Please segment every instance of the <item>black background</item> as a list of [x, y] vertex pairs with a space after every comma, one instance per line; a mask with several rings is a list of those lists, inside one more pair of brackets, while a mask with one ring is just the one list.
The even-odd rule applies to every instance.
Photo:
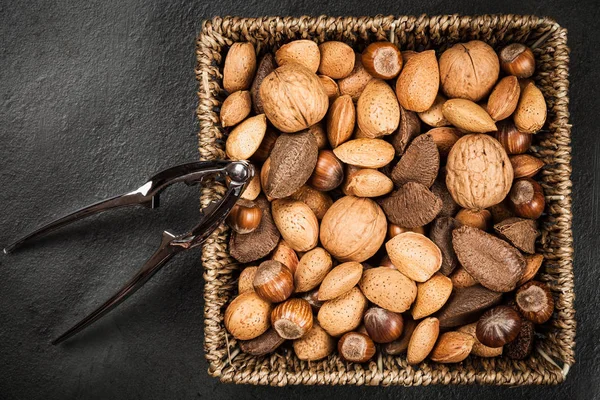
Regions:
[[404, 1], [324, 0], [319, 2], [279, 0], [269, 4], [258, 0], [200, 2], [143, 0], [67, 1], [3, 1], [0, 5], [0, 97], [0, 244], [5, 244], [44, 221], [104, 197], [137, 188], [142, 181], [161, 168], [197, 158], [196, 123], [195, 38], [202, 20], [217, 15], [347, 15], [460, 13], [465, 14], [504, 13], [549, 15], [569, 30], [571, 53], [571, 120], [573, 124], [573, 156], [575, 261], [578, 331], [575, 363], [565, 383], [556, 387], [499, 388], [495, 387], [425, 387], [407, 388], [305, 387], [273, 388], [225, 385], [208, 376], [203, 350], [203, 284], [199, 250], [177, 258], [137, 294], [107, 318], [68, 343], [55, 347], [48, 343], [108, 297], [133, 274], [159, 243], [161, 229], [183, 229], [196, 221], [198, 205], [198, 190], [185, 188], [167, 193], [161, 209], [117, 211], [71, 227], [11, 256], [0, 256], [0, 399], [110, 399], [199, 398], [222, 399], [279, 396], [294, 398], [392, 398], [403, 397], [436, 399], [484, 397], [490, 399], [530, 397], [551, 399], [600, 398], [599, 282], [600, 146], [598, 116], [599, 7], [595, 1], [538, 1], [508, 0], [486, 4], [479, 0], [445, 1], [420, 0]]

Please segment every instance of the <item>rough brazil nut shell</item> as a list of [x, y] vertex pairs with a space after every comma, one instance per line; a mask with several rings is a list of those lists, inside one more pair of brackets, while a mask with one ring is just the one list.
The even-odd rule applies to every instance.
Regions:
[[442, 274], [447, 276], [451, 274], [459, 264], [452, 243], [452, 231], [463, 225], [458, 221], [451, 217], [438, 217], [431, 223], [429, 234], [430, 239], [438, 246], [442, 254], [442, 263], [440, 269]]
[[399, 189], [384, 198], [378, 200], [386, 215], [391, 223], [407, 228], [414, 228], [426, 225], [436, 217], [442, 208], [442, 200], [422, 184], [415, 182], [408, 182]]
[[420, 120], [415, 112], [407, 110], [400, 106], [400, 121], [397, 130], [390, 137], [390, 142], [395, 149], [396, 155], [400, 156], [403, 155], [410, 142], [421, 133], [421, 124]]
[[305, 132], [293, 134], [283, 134], [278, 137], [271, 152], [269, 170], [265, 184], [265, 193], [272, 198], [283, 198], [291, 195], [307, 182], [311, 175], [317, 162], [318, 154], [318, 146], [315, 136], [306, 130]]
[[351, 331], [357, 328], [362, 321], [363, 314], [367, 307], [367, 300], [358, 287], [354, 287], [353, 289], [335, 299], [325, 302], [320, 309], [318, 313], [318, 321], [321, 326], [329, 334], [335, 337]]
[[360, 287], [365, 296], [373, 303], [387, 310], [400, 313], [408, 310], [414, 301], [417, 295], [417, 288], [415, 283], [397, 270], [385, 267], [376, 267], [364, 271], [363, 276], [360, 282]]
[[256, 114], [263, 114], [264, 112], [262, 101], [260, 97], [260, 86], [265, 77], [271, 73], [277, 67], [272, 53], [266, 53], [262, 58], [258, 65], [258, 67], [250, 90], [252, 98], [252, 105], [254, 110]]
[[240, 348], [244, 353], [256, 356], [262, 356], [271, 353], [276, 350], [279, 346], [285, 342], [285, 339], [281, 338], [275, 329], [271, 328], [261, 335], [253, 339], [239, 342]]
[[440, 163], [440, 156], [436, 145], [431, 136], [427, 134], [422, 134], [415, 138], [406, 150], [392, 171], [391, 179], [398, 188], [408, 182], [418, 182], [429, 188], [433, 183], [437, 177]]
[[518, 250], [506, 242], [482, 231], [479, 229], [467, 226], [463, 226], [453, 231], [453, 246], [460, 263], [480, 284], [489, 289], [498, 292], [508, 292], [515, 289], [525, 270], [525, 260]]
[[477, 321], [483, 312], [492, 306], [498, 304], [502, 299], [502, 293], [492, 291], [480, 285], [477, 285], [466, 288], [460, 289], [454, 289], [453, 293], [445, 305], [436, 315], [440, 322], [440, 327], [446, 329], [465, 325]]
[[497, 140], [488, 135], [480, 134], [470, 134], [462, 137], [458, 140], [449, 153], [446, 168], [447, 173], [446, 180], [447, 188], [456, 202], [464, 208], [475, 209], [483, 209], [500, 203], [509, 193], [513, 179], [513, 171], [512, 166], [505, 151]]

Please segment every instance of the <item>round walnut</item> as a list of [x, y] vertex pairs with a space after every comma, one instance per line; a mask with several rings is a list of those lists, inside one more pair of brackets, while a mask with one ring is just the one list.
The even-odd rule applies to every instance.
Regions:
[[498, 141], [488, 135], [482, 134], [469, 134], [460, 138], [452, 148], [448, 156], [446, 169], [447, 173], [446, 180], [447, 187], [454, 200], [462, 207], [470, 209], [484, 209], [500, 203], [506, 196], [510, 190], [513, 179], [513, 170], [509, 159], [504, 149]]
[[260, 87], [260, 95], [265, 114], [274, 126], [284, 132], [296, 132], [306, 129], [322, 120], [326, 113], [329, 105], [329, 99], [325, 90], [317, 75], [298, 63], [288, 63], [276, 69], [265, 78]]
[[444, 52], [439, 59], [439, 64], [441, 83], [444, 93], [450, 98], [461, 98], [470, 100], [476, 102], [482, 99], [489, 94], [498, 79], [500, 67], [498, 57], [492, 47], [481, 41], [474, 40], [467, 43], [458, 43]]
[[352, 196], [346, 196], [335, 202], [326, 213], [322, 221], [320, 231], [320, 239], [324, 248], [339, 261], [353, 261], [362, 262], [373, 256], [381, 246], [385, 238], [387, 230], [387, 224], [385, 215], [381, 208], [373, 201], [367, 198], [360, 198]]

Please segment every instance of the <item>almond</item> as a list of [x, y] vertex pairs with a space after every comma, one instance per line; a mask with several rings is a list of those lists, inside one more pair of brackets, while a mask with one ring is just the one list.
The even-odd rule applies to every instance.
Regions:
[[529, 83], [522, 90], [519, 102], [513, 116], [515, 124], [518, 130], [524, 133], [535, 133], [542, 128], [545, 122], [547, 113], [547, 106], [543, 95], [540, 89], [533, 83]]
[[404, 232], [394, 237], [386, 243], [386, 250], [393, 264], [402, 273], [411, 279], [420, 282], [426, 282], [436, 272], [440, 269], [442, 261], [442, 255], [440, 249], [428, 238], [421, 234], [413, 232]]
[[341, 79], [347, 77], [353, 71], [355, 58], [353, 49], [345, 43], [337, 41], [327, 41], [318, 46], [321, 54], [320, 64], [318, 70], [320, 74], [326, 75], [334, 79]]
[[537, 174], [543, 167], [545, 165], [543, 161], [536, 157], [528, 154], [517, 154], [509, 157], [511, 163], [513, 168], [514, 178], [530, 178]]
[[312, 249], [317, 245], [319, 234], [319, 226], [317, 218], [312, 211], [307, 205], [300, 201], [284, 199], [279, 199], [272, 202], [272, 209], [273, 219], [279, 231], [284, 239], [293, 250], [304, 252]]
[[267, 127], [265, 114], [261, 114], [247, 119], [236, 127], [229, 135], [226, 142], [226, 152], [228, 157], [233, 160], [247, 160], [254, 154], [259, 147], [264, 137]]
[[256, 199], [260, 193], [261, 189], [261, 183], [259, 174], [255, 174], [246, 187], [244, 191], [241, 196], [241, 199], [249, 200], [252, 201]]
[[307, 185], [304, 185], [290, 196], [292, 199], [301, 201], [309, 206], [314, 213], [318, 220], [322, 219], [327, 211], [333, 203], [332, 199], [327, 193], [316, 190]]
[[361, 278], [363, 270], [362, 264], [357, 262], [347, 262], [338, 265], [327, 274], [320, 285], [318, 293], [318, 300], [323, 301], [330, 300], [344, 294], [357, 285]]
[[397, 100], [391, 87], [384, 81], [377, 79], [373, 79], [366, 85], [359, 98], [357, 104], [357, 122], [363, 134], [367, 137], [376, 137], [393, 133], [397, 129], [400, 119], [400, 109]]
[[323, 75], [319, 75], [319, 78], [322, 84], [329, 99], [330, 106], [340, 95], [339, 87], [335, 80], [327, 76]]
[[425, 111], [418, 113], [419, 118], [425, 123], [430, 126], [435, 127], [441, 127], [445, 126], [450, 125], [449, 121], [445, 118], [442, 112], [442, 107], [447, 99], [442, 94], [438, 94], [435, 99], [434, 103], [430, 108]]
[[369, 301], [387, 310], [400, 313], [408, 310], [416, 298], [417, 292], [416, 283], [395, 269], [384, 267], [377, 267], [365, 270], [360, 283], [360, 288]]
[[507, 76], [500, 80], [496, 85], [489, 97], [486, 108], [489, 115], [496, 121], [502, 120], [509, 117], [515, 110], [519, 101], [520, 89], [517, 77], [513, 76]]
[[269, 328], [270, 324], [271, 304], [260, 297], [253, 291], [249, 291], [241, 294], [232, 301], [225, 310], [224, 319], [224, 323], [227, 330], [230, 333], [237, 339], [242, 340], [248, 340], [256, 338], [265, 332]]
[[319, 285], [332, 268], [332, 260], [330, 254], [322, 248], [318, 247], [304, 254], [300, 259], [294, 275], [294, 285], [297, 292], [305, 292], [313, 289]]
[[296, 253], [284, 240], [280, 240], [280, 241], [273, 251], [271, 256], [271, 260], [279, 261], [283, 264], [294, 274], [295, 274], [299, 260]]
[[393, 146], [384, 140], [380, 139], [361, 138], [348, 141], [333, 150], [335, 155], [344, 163], [365, 168], [379, 168], [384, 166], [392, 161], [395, 153]]
[[433, 105], [439, 90], [439, 80], [440, 76], [438, 64], [434, 50], [428, 50], [414, 55], [407, 61], [400, 74], [396, 84], [396, 94], [402, 107], [408, 110], [419, 112], [423, 112], [427, 110]]
[[440, 156], [444, 158], [447, 157], [451, 149], [458, 140], [459, 136], [458, 130], [456, 128], [448, 127], [438, 127], [440, 128], [435, 128], [428, 131], [427, 132], [432, 138], [438, 149]]
[[374, 169], [360, 169], [347, 176], [342, 189], [345, 194], [360, 197], [378, 197], [390, 193], [393, 189], [394, 185], [391, 179], [381, 172]]
[[244, 120], [250, 112], [251, 108], [251, 99], [250, 92], [246, 90], [234, 92], [226, 98], [221, 107], [220, 115], [221, 125], [225, 127], [233, 126]]
[[353, 101], [354, 102], [358, 101], [359, 97], [366, 86], [373, 77], [367, 72], [362, 63], [360, 54], [355, 54], [355, 63], [352, 72], [346, 77], [338, 81], [339, 90], [341, 95], [350, 95]]
[[407, 360], [408, 364], [413, 365], [420, 363], [427, 357], [434, 347], [439, 334], [439, 322], [437, 318], [431, 317], [423, 320], [417, 325], [412, 334], [409, 341], [407, 351]]
[[295, 40], [282, 46], [276, 51], [275, 56], [277, 64], [281, 66], [291, 62], [297, 63], [303, 65], [312, 72], [316, 73], [320, 63], [320, 53], [318, 45], [314, 42], [310, 40]]
[[436, 345], [430, 355], [431, 360], [440, 363], [457, 363], [462, 361], [467, 358], [471, 351], [476, 340], [469, 334], [461, 332], [446, 332], [440, 336]]
[[232, 93], [241, 90], [245, 90], [249, 89], [252, 83], [256, 69], [257, 62], [254, 47], [251, 43], [245, 42], [235, 42], [230, 48], [226, 56], [223, 71], [223, 87], [227, 92]]
[[255, 274], [256, 274], [257, 268], [256, 266], [251, 266], [244, 268], [240, 274], [238, 281], [238, 294], [242, 294], [242, 293], [250, 291], [254, 291], [253, 282]]
[[354, 105], [350, 96], [344, 95], [337, 98], [330, 107], [327, 117], [327, 135], [329, 142], [334, 149], [351, 138], [355, 126], [356, 114]]
[[476, 333], [476, 329], [477, 323], [473, 323], [460, 327], [457, 331], [468, 334], [472, 336], [474, 340], [473, 346], [471, 352], [471, 354], [481, 357], [496, 357], [502, 355], [503, 351], [503, 347], [489, 347], [482, 344], [477, 340]]
[[336, 337], [340, 336], [347, 332], [353, 331], [361, 324], [363, 315], [368, 303], [367, 300], [358, 287], [351, 288], [351, 290], [335, 299], [325, 302], [319, 310], [317, 318], [320, 325], [329, 335]]
[[466, 288], [474, 286], [478, 283], [463, 267], [459, 265], [453, 272], [450, 276], [452, 283], [454, 288]]
[[335, 340], [315, 321], [311, 329], [301, 338], [293, 341], [294, 352], [300, 360], [309, 361], [314, 361], [322, 359], [328, 356], [335, 350], [336, 344]]
[[430, 315], [441, 309], [448, 299], [452, 291], [452, 283], [450, 279], [438, 272], [433, 275], [430, 279], [423, 283], [417, 283], [417, 296], [411, 312], [412, 316], [416, 320]]
[[540, 268], [542, 264], [544, 259], [543, 255], [539, 254], [535, 254], [531, 255], [525, 255], [526, 266], [522, 277], [517, 286], [521, 286], [525, 283], [531, 280], [536, 275]]
[[443, 104], [442, 111], [444, 115], [452, 125], [458, 128], [469, 132], [482, 133], [497, 131], [497, 128], [493, 120], [481, 106], [469, 100], [463, 99], [450, 99]]

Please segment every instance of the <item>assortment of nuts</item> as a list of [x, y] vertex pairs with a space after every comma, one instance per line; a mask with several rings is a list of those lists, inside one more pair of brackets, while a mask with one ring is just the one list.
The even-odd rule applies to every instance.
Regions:
[[230, 255], [245, 266], [238, 279], [238, 294], [226, 307], [223, 324], [245, 353], [255, 356], [270, 354], [289, 340], [299, 360], [320, 360], [336, 352], [343, 361], [361, 363], [371, 360], [378, 350], [393, 355], [405, 353], [408, 364], [417, 364], [428, 358], [437, 363], [458, 363], [470, 356], [524, 359], [532, 350], [536, 324], [548, 322], [555, 306], [549, 287], [534, 279], [544, 259], [534, 251], [538, 235], [537, 220], [545, 210], [543, 188], [533, 178], [545, 164], [528, 153], [533, 135], [546, 123], [546, 104], [542, 93], [530, 79], [536, 67], [533, 52], [523, 44], [510, 44], [497, 52], [481, 40], [457, 44], [438, 55], [435, 51], [401, 51], [393, 42], [370, 43], [360, 55], [344, 42], [330, 41], [319, 45], [309, 40], [297, 40], [281, 46], [274, 54], [266, 53], [258, 62], [252, 43], [234, 43], [225, 58], [222, 84], [229, 94], [220, 109], [221, 125], [229, 131], [225, 148], [228, 158], [250, 160], [260, 172], [250, 183], [226, 221], [231, 228]]

